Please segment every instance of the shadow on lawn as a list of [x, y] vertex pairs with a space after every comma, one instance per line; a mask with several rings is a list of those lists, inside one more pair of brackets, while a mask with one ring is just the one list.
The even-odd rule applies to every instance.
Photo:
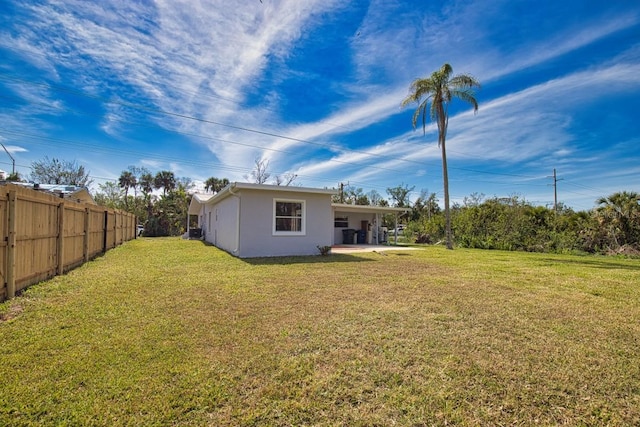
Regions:
[[[324, 263], [330, 264], [335, 263], [358, 262], [373, 262], [374, 260], [359, 257], [347, 254], [331, 254], [327, 256], [314, 255], [302, 256], [285, 256], [267, 257], [245, 258], [236, 258], [239, 260], [252, 265], [276, 265], [299, 264]], [[222, 251], [222, 249], [216, 248], [216, 246], [203, 240], [199, 240], [202, 244]]]
[[359, 262], [374, 262], [374, 260], [359, 257], [347, 254], [332, 254], [327, 256], [314, 255], [308, 256], [265, 257], [253, 258], [245, 258], [240, 260], [252, 265], [279, 265], [320, 263], [331, 264], [336, 263]]
[[552, 265], [555, 264], [567, 264], [584, 265], [590, 267], [602, 269], [610, 269], [612, 270], [619, 269], [635, 271], [640, 271], [640, 259], [637, 264], [632, 264], [612, 261], [608, 261], [593, 259], [565, 259], [545, 258], [540, 259]]

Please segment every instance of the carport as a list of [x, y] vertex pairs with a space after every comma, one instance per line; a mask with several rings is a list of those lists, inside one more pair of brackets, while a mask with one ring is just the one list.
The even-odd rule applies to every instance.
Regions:
[[[363, 245], [374, 245], [389, 244], [386, 231], [382, 225], [382, 219], [383, 215], [393, 214], [394, 220], [394, 228], [398, 227], [398, 220], [402, 215], [410, 210], [409, 208], [383, 207], [379, 206], [332, 203], [332, 207], [334, 218], [334, 222], [333, 245], [348, 245], [352, 244]], [[348, 241], [346, 240], [349, 233], [344, 230], [354, 230], [354, 241]], [[395, 233], [393, 244], [397, 244], [397, 233]]]

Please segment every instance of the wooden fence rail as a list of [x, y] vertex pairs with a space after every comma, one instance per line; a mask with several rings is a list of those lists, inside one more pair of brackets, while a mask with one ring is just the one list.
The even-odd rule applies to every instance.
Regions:
[[7, 184], [0, 186], [0, 232], [4, 238], [0, 243], [0, 302], [14, 297], [17, 292], [37, 282], [62, 274], [119, 245], [136, 237], [136, 217], [130, 213], [89, 204], [67, 201], [61, 198], [17, 185]]

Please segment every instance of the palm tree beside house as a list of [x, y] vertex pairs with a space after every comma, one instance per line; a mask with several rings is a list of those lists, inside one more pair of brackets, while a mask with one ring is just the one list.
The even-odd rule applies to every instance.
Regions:
[[446, 137], [448, 128], [449, 114], [448, 109], [451, 101], [456, 98], [469, 103], [473, 106], [475, 113], [478, 109], [478, 105], [473, 88], [479, 88], [480, 84], [474, 77], [464, 74], [452, 76], [453, 71], [451, 65], [445, 63], [440, 69], [432, 73], [430, 77], [417, 79], [410, 85], [409, 94], [401, 103], [402, 107], [415, 102], [418, 106], [413, 115], [412, 123], [415, 130], [418, 120], [421, 116], [422, 121], [423, 133], [426, 134], [427, 115], [438, 124], [438, 144], [441, 150], [444, 194], [446, 245], [448, 249], [453, 249], [451, 226], [450, 199], [448, 184], [448, 173], [446, 151]]

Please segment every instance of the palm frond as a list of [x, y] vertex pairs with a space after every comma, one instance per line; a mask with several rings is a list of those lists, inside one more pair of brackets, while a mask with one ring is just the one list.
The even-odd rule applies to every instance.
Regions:
[[474, 114], [478, 109], [478, 104], [473, 91], [469, 89], [464, 90], [456, 90], [452, 91], [452, 95], [456, 98], [466, 102], [472, 105], [474, 109]]
[[[441, 68], [435, 71], [427, 78], [417, 78], [411, 83], [407, 97], [401, 103], [401, 107], [405, 107], [414, 102], [419, 104], [413, 115], [412, 122], [414, 130], [417, 126], [418, 119], [422, 116], [422, 121], [423, 133], [426, 133], [427, 108], [429, 107], [429, 116], [432, 121], [438, 121], [440, 114], [448, 115], [446, 105], [456, 97], [472, 105], [475, 113], [478, 109], [478, 104], [473, 89], [481, 87], [479, 83], [473, 76], [462, 74], [451, 77], [453, 71], [451, 65], [445, 63]], [[446, 112], [441, 114], [439, 104], [443, 104], [446, 107], [441, 110]]]

